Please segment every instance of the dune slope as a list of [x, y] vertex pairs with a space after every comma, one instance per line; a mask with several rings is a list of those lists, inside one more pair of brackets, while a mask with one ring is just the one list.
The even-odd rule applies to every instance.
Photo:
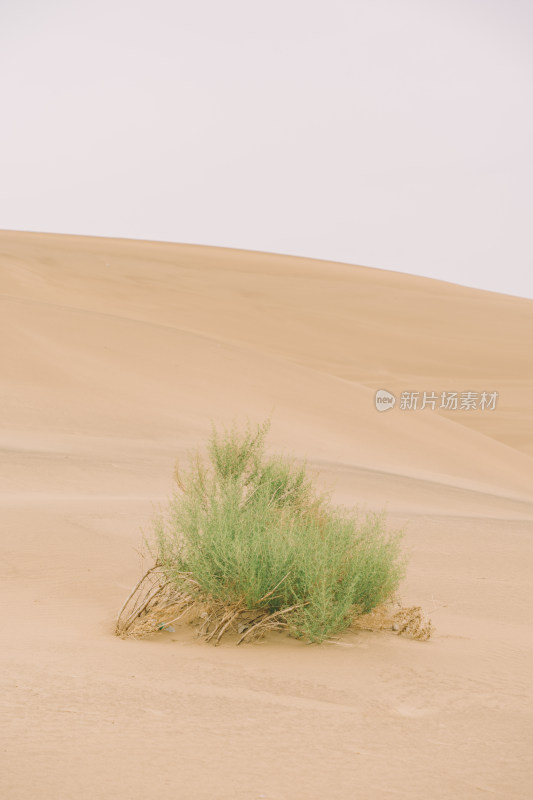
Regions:
[[[481, 792], [508, 798], [530, 797], [533, 787], [527, 761], [531, 746], [531, 565], [533, 523], [533, 302], [381, 270], [273, 255], [186, 245], [12, 232], [0, 232], [0, 345], [2, 416], [0, 424], [1, 597], [5, 612], [2, 652], [4, 723], [1, 739], [3, 796], [14, 798], [39, 797], [144, 797], [171, 790], [183, 797], [216, 798], [477, 797]], [[392, 525], [405, 525], [411, 560], [403, 598], [431, 610], [438, 634], [426, 645], [385, 634], [352, 633], [339, 642], [312, 648], [279, 636], [249, 648], [205, 647], [184, 630], [146, 642], [121, 642], [112, 636], [113, 615], [140, 572], [141, 528], [148, 526], [153, 507], [169, 494], [174, 461], [205, 440], [211, 422], [273, 419], [270, 446], [306, 459], [340, 502], [388, 509]], [[381, 387], [390, 391], [498, 391], [495, 410], [375, 410], [374, 392]]]

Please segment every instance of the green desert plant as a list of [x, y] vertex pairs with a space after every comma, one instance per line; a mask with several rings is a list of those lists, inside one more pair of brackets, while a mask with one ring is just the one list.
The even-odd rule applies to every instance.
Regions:
[[205, 460], [196, 452], [186, 470], [176, 469], [176, 488], [166, 512], [155, 518], [151, 550], [156, 563], [142, 592], [119, 618], [118, 633], [139, 631], [150, 632], [188, 613], [196, 614], [202, 634], [217, 641], [229, 630], [238, 630], [242, 640], [274, 628], [287, 628], [291, 634], [317, 643], [348, 628], [357, 616], [366, 614], [392, 597], [403, 575], [405, 562], [400, 546], [401, 532], [387, 531], [383, 514], [360, 515], [358, 511], [334, 506], [327, 495], [317, 493], [305, 466], [283, 457], [267, 455], [264, 442], [270, 426], [268, 422], [241, 432], [235, 426], [219, 431], [213, 428]]

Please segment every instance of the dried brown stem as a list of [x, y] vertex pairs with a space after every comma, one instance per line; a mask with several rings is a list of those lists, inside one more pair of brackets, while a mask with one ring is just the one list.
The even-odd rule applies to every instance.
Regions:
[[141, 578], [123, 604], [117, 616], [116, 625], [118, 626], [121, 616], [126, 607], [148, 575], [154, 571], [158, 567], [155, 565], [147, 571]]
[[263, 617], [255, 624], [246, 631], [237, 642], [237, 645], [241, 644], [252, 632], [263, 626], [267, 628], [274, 619], [281, 617], [306, 604], [297, 604], [292, 606], [282, 609], [267, 616]]

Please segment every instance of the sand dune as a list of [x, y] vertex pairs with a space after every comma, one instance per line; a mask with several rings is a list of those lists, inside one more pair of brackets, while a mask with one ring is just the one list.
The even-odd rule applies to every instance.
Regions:
[[[533, 788], [528, 762], [531, 745], [531, 558], [533, 545], [533, 301], [380, 270], [290, 257], [186, 245], [12, 232], [0, 232], [0, 344], [2, 420], [0, 430], [1, 593], [4, 608], [2, 766], [0, 781], [4, 797], [148, 797], [170, 790], [183, 798], [474, 797], [485, 793], [504, 798], [530, 798]], [[206, 437], [211, 422], [258, 421], [272, 417], [271, 447], [306, 459], [340, 502], [389, 509], [392, 524], [405, 525], [411, 560], [403, 597], [430, 610], [438, 632], [429, 644], [410, 642], [385, 634], [349, 633], [341, 643], [312, 647], [277, 636], [250, 648], [206, 647], [184, 630], [146, 642], [121, 642], [112, 636], [112, 617], [140, 570], [141, 527], [148, 525], [153, 506], [169, 495], [173, 462]], [[498, 404], [494, 411], [375, 411], [374, 394], [379, 387], [394, 391], [498, 391]]]

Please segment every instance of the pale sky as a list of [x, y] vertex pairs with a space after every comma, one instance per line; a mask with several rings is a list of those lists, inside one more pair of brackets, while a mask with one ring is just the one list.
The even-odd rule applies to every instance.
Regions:
[[402, 271], [533, 298], [532, 222], [533, 218], [533, 3], [529, 0], [154, 0], [0, 0], [0, 228], [187, 242], [301, 255]]

